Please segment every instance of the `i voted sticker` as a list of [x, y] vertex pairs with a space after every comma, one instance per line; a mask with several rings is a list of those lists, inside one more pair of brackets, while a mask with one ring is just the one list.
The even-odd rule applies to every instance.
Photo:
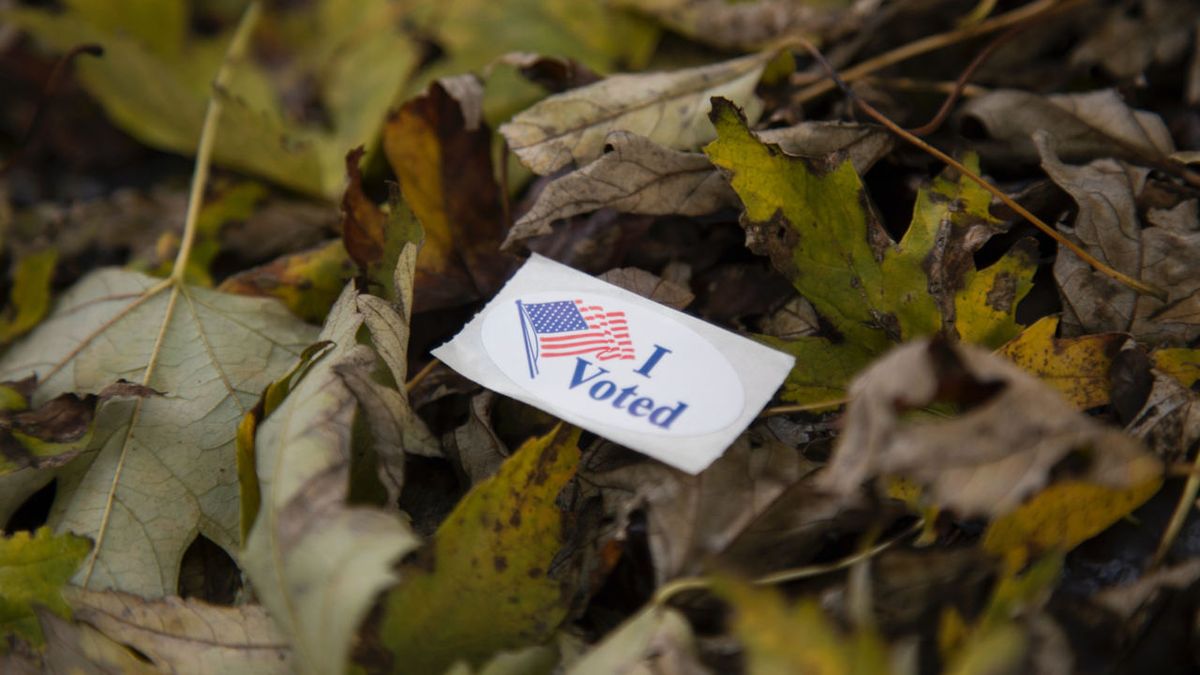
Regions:
[[530, 404], [609, 439], [694, 474], [715, 461], [766, 404], [792, 367], [794, 358], [534, 254], [501, 291], [453, 340], [432, 352], [445, 364], [488, 388]]
[[718, 431], [733, 423], [744, 410], [743, 386], [736, 373], [723, 354], [688, 327], [666, 314], [663, 307], [646, 308], [609, 293], [575, 293], [540, 292], [521, 295], [506, 312], [502, 305], [486, 313], [482, 328], [483, 343], [494, 364], [509, 378], [532, 395], [558, 403], [595, 422], [645, 434], [690, 436]]

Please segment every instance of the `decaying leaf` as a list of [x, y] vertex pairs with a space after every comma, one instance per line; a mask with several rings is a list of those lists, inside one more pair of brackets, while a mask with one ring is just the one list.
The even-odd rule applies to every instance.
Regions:
[[367, 507], [353, 507], [347, 504], [356, 398], [337, 368], [370, 366], [376, 358], [369, 347], [357, 344], [356, 337], [365, 320], [360, 297], [350, 285], [333, 308], [319, 337], [334, 343], [291, 389], [277, 408], [258, 425], [254, 454], [262, 505], [239, 559], [261, 600], [291, 644], [296, 670], [303, 673], [341, 673], [349, 659], [352, 637], [378, 594], [398, 580], [392, 565], [418, 544], [416, 537], [395, 513]]
[[[699, 216], [737, 205], [737, 197], [724, 178], [704, 155], [670, 149], [629, 131], [612, 131], [604, 140], [605, 153], [592, 162], [551, 182], [542, 189], [532, 207], [514, 224], [502, 246], [508, 250], [525, 239], [550, 232], [553, 221], [602, 208], [637, 214]], [[765, 142], [776, 143], [788, 154], [822, 160], [835, 152], [845, 152], [861, 176], [892, 147], [891, 137], [877, 128], [863, 125], [829, 122], [805, 122], [794, 126], [757, 132], [758, 137]]]
[[46, 248], [41, 251], [24, 256], [17, 261], [12, 272], [12, 283], [9, 293], [8, 304], [0, 315], [0, 345], [5, 345], [31, 330], [46, 314], [50, 305], [50, 286], [59, 254], [55, 248]]
[[424, 231], [424, 241], [417, 258], [416, 311], [451, 306], [491, 296], [507, 276], [516, 260], [497, 251], [507, 225], [491, 159], [491, 134], [479, 118], [482, 90], [474, 77], [465, 77], [433, 83], [425, 93], [409, 101], [390, 117], [384, 132], [384, 150], [399, 180], [404, 199]]
[[[1175, 150], [1168, 128], [1157, 114], [1131, 109], [1114, 89], [1086, 93], [1043, 96], [1017, 90], [1000, 90], [972, 99], [964, 105], [961, 115], [979, 123], [995, 143], [993, 152], [1025, 162], [1037, 162], [1040, 153], [1033, 143], [1033, 134], [1041, 129], [1056, 140], [1058, 153], [1064, 162], [1083, 161], [1104, 157], [1165, 157]], [[988, 145], [983, 147], [982, 154], [989, 155]]]
[[601, 156], [608, 134], [613, 131], [632, 132], [666, 148], [677, 150], [694, 150], [715, 136], [707, 117], [710, 97], [725, 97], [746, 108], [749, 117], [756, 120], [762, 105], [754, 94], [754, 89], [772, 53], [761, 53], [713, 65], [671, 72], [612, 76], [597, 83], [552, 96], [513, 117], [500, 131], [522, 162], [536, 173], [546, 175], [572, 163], [581, 166]]
[[[844, 429], [821, 483], [841, 495], [855, 492], [863, 481], [882, 475], [901, 475], [926, 486], [933, 502], [964, 515], [996, 515], [1012, 511], [1052, 480], [1051, 471], [1070, 454], [1081, 458], [1083, 464], [1071, 477], [1088, 484], [1118, 490], [1138, 487], [1161, 478], [1161, 463], [1132, 438], [1077, 412], [1060, 394], [1005, 359], [970, 345], [953, 346], [941, 341], [919, 340], [896, 348], [858, 376], [851, 388]], [[938, 404], [955, 405], [960, 412], [951, 418], [914, 416], [905, 413]]]
[[551, 232], [550, 226], [553, 221], [603, 208], [611, 208], [628, 213], [655, 215], [704, 215], [736, 202], [736, 196], [705, 155], [670, 149], [629, 131], [613, 131], [604, 138], [605, 152], [594, 161], [547, 184], [529, 211], [522, 216], [508, 233], [503, 245], [507, 249], [528, 238]]
[[669, 608], [652, 605], [632, 617], [615, 629], [599, 644], [590, 649], [586, 654], [567, 669], [567, 675], [609, 675], [613, 673], [669, 673], [679, 675], [699, 675], [710, 671], [700, 664], [695, 652], [694, 640], [690, 626], [679, 613]]
[[143, 660], [131, 650], [86, 624], [75, 623], [60, 617], [44, 609], [39, 609], [37, 613], [41, 628], [46, 638], [46, 646], [40, 671], [53, 674], [98, 673], [105, 675], [161, 675], [161, 671]]
[[16, 383], [0, 383], [0, 431], [0, 476], [24, 469], [49, 469], [63, 466], [89, 447], [93, 438], [95, 410], [98, 404], [113, 398], [153, 396], [160, 394], [148, 388], [122, 381], [107, 386], [97, 394], [91, 394], [81, 397], [74, 394], [62, 394], [34, 408], [29, 409], [29, 400], [36, 385], [36, 377], [31, 377]]
[[289, 647], [270, 617], [258, 606], [220, 607], [193, 600], [170, 597], [149, 601], [134, 595], [112, 591], [97, 592], [71, 587], [64, 593], [77, 621], [89, 625], [113, 640], [136, 650], [163, 673], [193, 673], [197, 675], [219, 675], [227, 673], [293, 673]]
[[1079, 206], [1078, 217], [1066, 234], [1088, 251], [1113, 268], [1167, 292], [1167, 302], [1136, 292], [1096, 271], [1070, 252], [1060, 248], [1053, 271], [1064, 298], [1063, 328], [1068, 335], [1115, 331], [1126, 332], [1152, 345], [1164, 343], [1181, 344], [1200, 336], [1200, 278], [1194, 272], [1200, 265], [1200, 221], [1195, 200], [1183, 202], [1170, 210], [1149, 210], [1143, 222], [1139, 217], [1136, 200], [1150, 171], [1110, 159], [1102, 159], [1083, 166], [1070, 166], [1059, 161], [1052, 138], [1040, 132], [1036, 137], [1043, 167], [1055, 183], [1069, 193]]
[[55, 535], [46, 527], [33, 533], [18, 532], [8, 536], [0, 536], [0, 652], [6, 651], [9, 636], [19, 636], [37, 645], [42, 645], [43, 636], [35, 612], [35, 606], [41, 606], [61, 616], [69, 616], [70, 608], [60, 593], [92, 547], [87, 539], [68, 534]]
[[393, 302], [398, 299], [400, 290], [396, 285], [397, 265], [411, 245], [422, 241], [423, 230], [396, 188], [392, 187], [387, 204], [382, 208], [374, 203], [363, 191], [361, 171], [359, 165], [365, 151], [360, 147], [347, 154], [345, 164], [348, 181], [342, 199], [342, 240], [346, 251], [359, 268], [365, 280], [368, 291]]
[[239, 272], [225, 279], [218, 287], [219, 291], [241, 295], [276, 298], [283, 302], [294, 314], [311, 323], [319, 323], [324, 319], [347, 281], [354, 276], [355, 267], [341, 240], [336, 240], [301, 252], [286, 255], [268, 263]]
[[135, 273], [109, 269], [90, 274], [62, 296], [51, 316], [0, 359], [0, 381], [36, 375], [40, 381], [32, 402], [35, 407], [64, 393], [95, 394], [124, 377], [163, 395], [106, 401], [97, 410], [93, 443], [72, 462], [57, 468], [27, 468], [0, 477], [4, 520], [30, 494], [56, 477], [59, 484], [50, 522], [58, 530], [91, 536], [96, 546], [76, 580], [92, 588], [114, 588], [154, 598], [175, 591], [181, 557], [198, 533], [231, 552], [239, 541], [235, 474], [233, 468], [236, 423], [270, 381], [280, 375], [313, 338], [313, 331], [272, 300], [246, 298], [158, 280]]
[[695, 296], [685, 287], [638, 268], [629, 267], [610, 270], [598, 277], [607, 282], [677, 310], [681, 310], [690, 304]]
[[704, 472], [693, 476], [655, 462], [643, 462], [602, 473], [588, 475], [588, 483], [601, 486], [607, 509], [615, 515], [618, 523], [627, 523], [633, 511], [645, 511], [648, 527], [647, 537], [658, 585], [677, 576], [700, 573], [713, 556], [722, 552], [801, 475], [802, 461], [792, 449], [775, 442], [753, 447], [744, 434], [726, 453]]
[[495, 476], [476, 485], [445, 520], [429, 544], [399, 571], [404, 581], [384, 598], [377, 638], [369, 641], [388, 651], [388, 659], [396, 668], [416, 672], [441, 672], [459, 658], [477, 664], [498, 650], [544, 642], [565, 618], [577, 581], [571, 561], [560, 557], [571, 528], [570, 515], [562, 512], [555, 500], [574, 476], [579, 459], [579, 430], [559, 427], [545, 436], [528, 441], [505, 462]]
[[784, 398], [801, 404], [840, 398], [849, 377], [893, 343], [941, 332], [996, 348], [1020, 330], [1014, 318], [1017, 303], [1030, 288], [1035, 265], [1029, 246], [1019, 245], [987, 269], [977, 270], [971, 255], [999, 229], [989, 212], [990, 194], [963, 177], [945, 175], [918, 194], [911, 225], [900, 242], [892, 242], [869, 207], [862, 183], [849, 160], [832, 164], [790, 156], [752, 135], [735, 106], [718, 100], [712, 114], [719, 138], [704, 149], [715, 164], [731, 175], [731, 184], [745, 206], [743, 221], [750, 249], [767, 256], [832, 328], [826, 334], [787, 341], [769, 338], [768, 343], [797, 357], [796, 365], [785, 384]]
[[417, 50], [391, 19], [391, 4], [382, 0], [356, 3], [322, 0], [304, 22], [294, 22], [297, 67], [319, 78], [321, 102], [329, 112], [330, 130], [289, 118], [263, 66], [249, 59], [237, 62], [230, 89], [212, 90], [210, 80], [224, 53], [227, 36], [205, 37], [190, 34], [188, 5], [182, 0], [165, 0], [123, 8], [119, 13], [100, 3], [72, 2], [61, 12], [27, 9], [11, 11], [5, 17], [61, 52], [82, 44], [103, 44], [106, 56], [80, 64], [79, 75], [84, 85], [117, 124], [149, 145], [181, 153], [193, 153], [209, 96], [219, 96], [225, 104], [224, 123], [213, 153], [216, 163], [265, 177], [281, 185], [312, 194], [333, 197], [340, 189], [343, 175], [341, 161], [346, 149], [373, 141], [391, 100], [417, 63]]
[[1019, 335], [1001, 348], [998, 352], [1058, 391], [1080, 411], [1109, 403], [1111, 386], [1110, 373], [1114, 358], [1127, 338], [1119, 333], [1107, 333], [1070, 338], [1058, 338], [1054, 337], [1059, 321], [1057, 317], [1045, 317], [1027, 328]]
[[693, 39], [723, 50], [744, 51], [759, 49], [774, 41], [791, 36], [817, 36], [828, 37], [835, 32], [852, 30], [856, 22], [849, 2], [796, 2], [792, 0], [760, 0], [732, 3], [721, 0], [618, 0], [615, 4], [651, 15], [670, 29]]
[[777, 590], [756, 588], [740, 583], [725, 581], [717, 591], [734, 609], [733, 629], [744, 646], [747, 671], [756, 675], [822, 675], [838, 673], [853, 673], [865, 675], [886, 675], [891, 672], [888, 649], [879, 636], [869, 629], [860, 629], [850, 634], [844, 634], [813, 600], [802, 600], [790, 607]]

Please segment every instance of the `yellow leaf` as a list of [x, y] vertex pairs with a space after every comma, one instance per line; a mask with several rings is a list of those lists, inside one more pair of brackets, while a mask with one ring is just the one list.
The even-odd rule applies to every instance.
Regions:
[[417, 553], [415, 560], [400, 571], [405, 581], [386, 597], [379, 637], [406, 672], [439, 673], [460, 658], [477, 664], [496, 651], [542, 642], [550, 637], [566, 616], [568, 601], [573, 592], [569, 571], [556, 570], [554, 565], [567, 537], [569, 522], [556, 504], [557, 497], [574, 475], [579, 459], [579, 429], [561, 427], [544, 436], [526, 442], [493, 477], [474, 486], [437, 530], [429, 547]]
[[[1103, 531], [1138, 507], [1157, 492], [1163, 480], [1156, 475], [1145, 479], [1124, 490], [1072, 480], [1063, 481], [1050, 486], [1023, 505], [992, 522], [985, 533], [982, 546], [987, 551], [1004, 558], [1008, 569], [1013, 570], [1023, 567], [1030, 557], [1048, 551], [1066, 552]], [[1154, 473], [1158, 471], [1158, 463], [1154, 461]], [[1138, 473], [1137, 467], [1131, 467], [1131, 473]]]
[[1126, 338], [1122, 334], [1111, 333], [1059, 339], [1054, 337], [1058, 322], [1058, 317], [1045, 317], [1027, 328], [1018, 336], [999, 349], [998, 353], [1008, 358], [1027, 371], [1032, 373], [1061, 393], [1076, 407], [1081, 410], [1107, 404], [1111, 398], [1109, 373], [1113, 360]]
[[1200, 377], [1200, 350], [1183, 348], [1165, 348], [1156, 350], [1152, 354], [1155, 368], [1174, 377], [1185, 387], [1192, 388]]

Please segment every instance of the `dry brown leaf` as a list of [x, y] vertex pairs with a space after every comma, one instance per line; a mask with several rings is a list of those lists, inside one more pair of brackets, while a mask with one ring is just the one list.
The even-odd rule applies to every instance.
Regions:
[[961, 116], [981, 124], [993, 144], [982, 144], [981, 153], [986, 157], [1007, 158], [1022, 162], [1036, 162], [1039, 154], [1032, 140], [1035, 131], [1043, 130], [1055, 138], [1063, 161], [1084, 161], [1100, 157], [1123, 156], [1165, 157], [1175, 150], [1168, 128], [1156, 113], [1131, 109], [1114, 90], [1103, 90], [1086, 93], [1043, 96], [1016, 90], [997, 90], [971, 100], [963, 106]]
[[674, 283], [642, 269], [633, 267], [624, 267], [610, 270], [599, 276], [602, 280], [674, 309], [681, 310], [689, 305], [695, 297], [687, 287]]
[[551, 182], [542, 190], [533, 206], [514, 224], [502, 246], [507, 249], [528, 238], [550, 232], [553, 221], [606, 207], [634, 214], [700, 216], [737, 203], [736, 195], [704, 154], [669, 149], [628, 131], [613, 131], [605, 139], [606, 152], [596, 160]]
[[744, 107], [749, 118], [756, 119], [763, 105], [754, 94], [755, 87], [772, 54], [761, 53], [710, 65], [676, 71], [615, 75], [599, 82], [549, 97], [513, 117], [500, 131], [522, 162], [537, 174], [546, 175], [571, 164], [582, 165], [602, 155], [608, 133], [623, 130], [640, 134], [661, 145], [678, 150], [695, 150], [716, 135], [707, 118], [711, 97], [725, 97]]
[[1181, 344], [1200, 337], [1200, 276], [1194, 272], [1200, 268], [1200, 220], [1197, 216], [1197, 201], [1184, 202], [1169, 210], [1150, 210], [1144, 224], [1139, 219], [1136, 200], [1145, 183], [1149, 171], [1111, 159], [1097, 160], [1081, 167], [1061, 163], [1050, 137], [1039, 132], [1037, 139], [1044, 169], [1054, 182], [1071, 195], [1080, 209], [1069, 236], [1098, 258], [1118, 270], [1168, 292], [1167, 302], [1139, 293], [1104, 276], [1070, 252], [1061, 248], [1053, 267], [1064, 303], [1063, 330], [1068, 335], [1124, 331], [1149, 344]]
[[293, 666], [287, 641], [261, 606], [224, 607], [176, 597], [147, 600], [135, 595], [111, 591], [101, 593], [68, 586], [66, 596], [73, 609], [75, 619], [94, 627], [109, 638], [135, 649], [164, 673], [188, 673], [196, 675], [224, 675], [230, 673], [291, 673]]
[[[730, 3], [726, 0], [618, 0], [614, 4], [653, 16], [669, 28], [690, 38], [723, 50], [742, 51], [757, 49], [786, 36], [828, 36], [852, 29], [860, 23], [861, 15], [845, 3], [801, 2], [794, 0], [760, 0]], [[863, 3], [865, 10], [875, 6], [871, 3]]]
[[[932, 501], [966, 515], [997, 515], [1011, 510], [1050, 481], [1050, 470], [1071, 453], [1082, 453], [1087, 465], [1078, 479], [1107, 487], [1124, 488], [1143, 483], [1162, 472], [1160, 461], [1145, 452], [1141, 443], [1076, 411], [1060, 394], [1002, 357], [970, 345], [951, 345], [942, 341], [916, 340], [892, 350], [860, 374], [851, 385], [844, 429], [820, 485], [838, 494], [855, 494], [864, 481], [880, 476], [904, 476], [928, 487]], [[963, 411], [954, 417], [919, 415], [912, 412], [940, 403], [957, 405]]]
[[654, 561], [656, 580], [660, 584], [676, 576], [699, 572], [710, 557], [721, 552], [804, 471], [804, 461], [795, 450], [776, 442], [752, 447], [748, 437], [743, 434], [722, 457], [699, 475], [689, 475], [656, 462], [642, 462], [586, 477], [587, 481], [602, 487], [607, 511], [616, 514], [618, 523], [627, 523], [632, 512], [646, 510], [649, 546]]

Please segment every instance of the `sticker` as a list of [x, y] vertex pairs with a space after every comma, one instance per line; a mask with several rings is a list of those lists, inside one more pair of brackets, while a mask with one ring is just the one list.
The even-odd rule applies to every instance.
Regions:
[[432, 354], [457, 371], [488, 388], [530, 404], [606, 438], [691, 473], [697, 473], [721, 455], [767, 403], [792, 367], [794, 358], [534, 254], [500, 292], [454, 339]]

